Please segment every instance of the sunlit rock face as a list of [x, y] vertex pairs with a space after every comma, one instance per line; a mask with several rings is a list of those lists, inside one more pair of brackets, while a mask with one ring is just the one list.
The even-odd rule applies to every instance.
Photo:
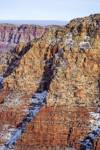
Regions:
[[[100, 99], [99, 101], [100, 85], [100, 17], [99, 13], [88, 17], [75, 19], [71, 21], [65, 26], [49, 26], [45, 27], [24, 25], [20, 26], [12, 25], [0, 25], [0, 96], [0, 142], [2, 149], [9, 143], [12, 145], [12, 138], [17, 144], [13, 145], [13, 149], [18, 150], [26, 149], [33, 150], [73, 150], [87, 150], [86, 139], [89, 133], [96, 137], [93, 141], [92, 149], [98, 150], [100, 149], [100, 137], [93, 134], [93, 130], [97, 130], [100, 124], [99, 111]], [[47, 92], [45, 97], [39, 98], [37, 97], [46, 91]], [[35, 112], [36, 109], [38, 112], [34, 118], [30, 112]], [[14, 131], [18, 131], [21, 131], [17, 136]], [[24, 124], [25, 129], [22, 134], [22, 130]], [[23, 117], [24, 118], [25, 125], [23, 122]], [[27, 120], [30, 118], [31, 116], [31, 120]]]

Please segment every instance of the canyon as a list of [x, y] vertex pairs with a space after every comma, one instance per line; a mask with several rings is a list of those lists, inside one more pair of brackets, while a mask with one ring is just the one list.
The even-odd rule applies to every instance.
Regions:
[[64, 26], [60, 26], [56, 25], [50, 26], [21, 25], [3, 24], [0, 25], [0, 150], [50, 150], [100, 150], [100, 14], [95, 14], [82, 18], [77, 18], [72, 20]]

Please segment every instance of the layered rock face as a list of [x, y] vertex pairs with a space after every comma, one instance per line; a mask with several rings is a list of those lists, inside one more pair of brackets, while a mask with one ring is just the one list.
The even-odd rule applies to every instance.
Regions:
[[17, 25], [19, 26], [6, 24], [1, 24], [0, 27], [0, 51], [2, 51], [10, 49], [16, 46], [17, 44], [22, 43], [27, 43], [37, 38], [43, 37], [42, 36], [48, 29], [45, 27], [28, 25]]
[[[0, 131], [1, 135], [0, 143], [3, 144], [10, 138], [11, 129], [15, 129], [27, 114], [27, 112], [32, 102], [32, 95], [37, 92], [40, 92], [46, 90], [48, 93], [44, 105], [39, 112], [35, 117], [28, 125], [25, 130], [25, 131], [15, 145], [14, 149], [19, 150], [25, 149], [34, 150], [51, 150], [55, 149], [60, 150], [66, 149], [79, 150], [84, 150], [87, 148], [85, 144], [81, 145], [81, 141], [85, 139], [88, 135], [88, 133], [98, 129], [100, 122], [100, 105], [100, 42], [100, 14], [96, 14], [88, 17], [75, 19], [71, 21], [65, 26], [56, 26], [40, 27], [23, 25], [19, 27], [12, 25], [0, 25], [0, 39], [1, 43], [6, 44], [7, 48], [4, 50], [1, 45], [0, 62], [0, 72], [2, 81], [0, 91], [0, 120], [2, 120], [0, 123]], [[93, 142], [91, 149], [100, 150], [100, 139], [98, 135], [97, 137]], [[9, 51], [8, 49], [9, 44]]]

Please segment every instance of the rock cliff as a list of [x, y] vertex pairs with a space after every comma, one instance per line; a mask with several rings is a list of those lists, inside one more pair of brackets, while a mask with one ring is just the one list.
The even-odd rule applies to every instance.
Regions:
[[[3, 144], [8, 140], [9, 141], [11, 130], [16, 128], [20, 129], [23, 127], [23, 123], [20, 125], [24, 117], [27, 121], [27, 113], [29, 109], [28, 115], [30, 115], [30, 110], [36, 109], [32, 102], [39, 98], [35, 95], [44, 91], [48, 93], [46, 97], [43, 101], [43, 105], [39, 101], [38, 104], [39, 111], [35, 118], [30, 121], [21, 137], [17, 142], [14, 149], [19, 150], [25, 149], [34, 150], [51, 150], [55, 149], [60, 150], [66, 149], [79, 150], [86, 150], [87, 146], [84, 140], [89, 134], [99, 128], [100, 122], [100, 59], [100, 14], [95, 14], [88, 17], [74, 19], [65, 26], [48, 26], [46, 27], [26, 25], [19, 26], [11, 25], [0, 25], [0, 95], [0, 121], [0, 131], [1, 135], [0, 143]], [[93, 142], [93, 144], [89, 150], [100, 150], [100, 139], [98, 135]], [[99, 116], [94, 118], [94, 114]], [[24, 125], [28, 122], [24, 120]], [[32, 107], [30, 108], [31, 103]]]

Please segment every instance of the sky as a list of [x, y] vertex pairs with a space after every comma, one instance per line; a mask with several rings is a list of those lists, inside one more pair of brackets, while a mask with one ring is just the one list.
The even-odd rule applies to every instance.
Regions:
[[71, 19], [78, 17], [88, 16], [88, 15], [96, 13], [100, 13], [100, 0], [0, 0], [0, 20], [55, 20], [68, 21]]

